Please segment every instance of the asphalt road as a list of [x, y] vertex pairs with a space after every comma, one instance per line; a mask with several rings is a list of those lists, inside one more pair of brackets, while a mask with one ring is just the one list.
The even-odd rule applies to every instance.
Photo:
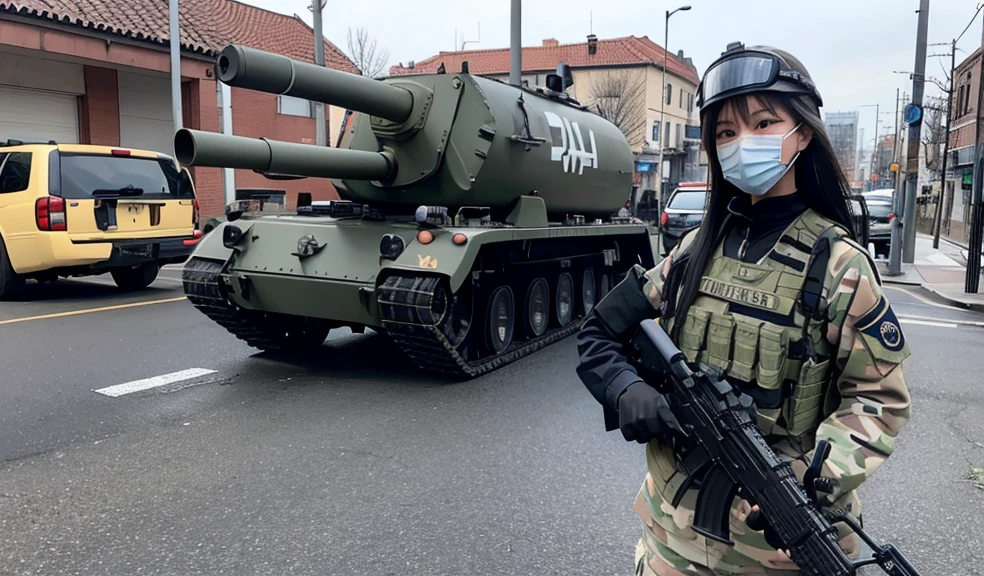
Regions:
[[[639, 526], [630, 506], [645, 473], [643, 449], [604, 431], [600, 410], [575, 376], [576, 351], [573, 337], [487, 376], [458, 384], [418, 372], [380, 335], [333, 334], [318, 355], [295, 364], [257, 353], [208, 320], [182, 299], [176, 272], [168, 271], [150, 291], [122, 297], [108, 280], [65, 282], [42, 287], [29, 302], [0, 303], [0, 574], [171, 575], [250, 574], [629, 574]], [[915, 354], [904, 367], [914, 402], [914, 415], [887, 464], [862, 489], [865, 526], [878, 538], [896, 542], [923, 574], [984, 574], [984, 493], [963, 477], [972, 467], [984, 467], [984, 391], [981, 380], [984, 316], [941, 306], [921, 294], [889, 289]], [[208, 374], [118, 396], [96, 392], [116, 385], [197, 368]]]

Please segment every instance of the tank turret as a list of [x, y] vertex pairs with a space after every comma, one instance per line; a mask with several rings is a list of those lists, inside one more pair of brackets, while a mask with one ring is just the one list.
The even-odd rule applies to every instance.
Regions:
[[633, 157], [628, 141], [617, 127], [560, 92], [542, 89], [526, 89], [466, 73], [429, 74], [377, 80], [301, 62], [248, 47], [232, 45], [224, 49], [216, 64], [219, 80], [232, 86], [304, 98], [356, 111], [336, 148], [239, 137], [182, 129], [175, 136], [175, 154], [181, 164], [241, 168], [305, 176], [331, 178], [343, 199], [377, 206], [387, 211], [411, 213], [422, 204], [448, 207], [485, 206], [497, 211], [508, 211], [522, 195], [543, 197], [548, 213], [608, 217], [622, 207], [632, 187]]

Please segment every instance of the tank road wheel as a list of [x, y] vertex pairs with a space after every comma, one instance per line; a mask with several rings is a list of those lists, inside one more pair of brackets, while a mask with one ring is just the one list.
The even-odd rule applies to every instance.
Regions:
[[573, 281], [570, 273], [564, 272], [559, 277], [557, 287], [555, 308], [556, 312], [556, 319], [560, 327], [566, 327], [571, 321], [573, 317]]
[[540, 277], [532, 281], [529, 286], [527, 292], [525, 305], [526, 327], [530, 337], [538, 337], [544, 334], [549, 325], [549, 309], [550, 305], [549, 296], [549, 287], [546, 279]]
[[[450, 296], [450, 304], [445, 315], [440, 324], [441, 330], [452, 346], [458, 350], [466, 340], [472, 323], [472, 308], [470, 300], [470, 293], [463, 289]], [[439, 291], [445, 295], [445, 302], [447, 299], [447, 290]]]
[[586, 317], [593, 308], [596, 302], [596, 282], [593, 268], [588, 268], [584, 270], [582, 278], [581, 303], [581, 310]]
[[513, 339], [515, 320], [515, 304], [512, 289], [507, 286], [500, 286], [494, 290], [489, 301], [487, 321], [488, 325], [488, 344], [496, 354], [500, 353], [510, 345]]
[[605, 297], [609, 292], [611, 288], [610, 274], [606, 271], [601, 274], [600, 285], [598, 292], [598, 299], [599, 301]]

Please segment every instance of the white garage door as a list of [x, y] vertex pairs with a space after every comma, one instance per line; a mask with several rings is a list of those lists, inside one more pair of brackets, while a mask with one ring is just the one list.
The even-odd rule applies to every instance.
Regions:
[[0, 86], [0, 141], [11, 139], [46, 142], [52, 140], [61, 143], [78, 144], [79, 138], [78, 105], [76, 96], [46, 91]]
[[119, 71], [118, 76], [120, 116], [120, 146], [125, 147], [150, 150], [173, 155], [173, 119], [171, 107], [170, 83], [169, 78], [130, 73]]

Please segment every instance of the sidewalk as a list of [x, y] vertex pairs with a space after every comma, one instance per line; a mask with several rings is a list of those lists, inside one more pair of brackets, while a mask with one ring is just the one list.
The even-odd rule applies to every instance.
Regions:
[[[888, 260], [877, 260], [878, 270], [884, 283], [920, 286], [946, 300], [952, 305], [984, 312], [984, 295], [979, 288], [978, 293], [969, 294], [964, 292], [968, 249], [941, 236], [938, 250], [933, 248], [933, 237], [922, 233], [917, 233], [915, 250], [913, 263], [901, 263], [901, 276], [888, 276]], [[984, 277], [980, 285], [984, 288]]]

